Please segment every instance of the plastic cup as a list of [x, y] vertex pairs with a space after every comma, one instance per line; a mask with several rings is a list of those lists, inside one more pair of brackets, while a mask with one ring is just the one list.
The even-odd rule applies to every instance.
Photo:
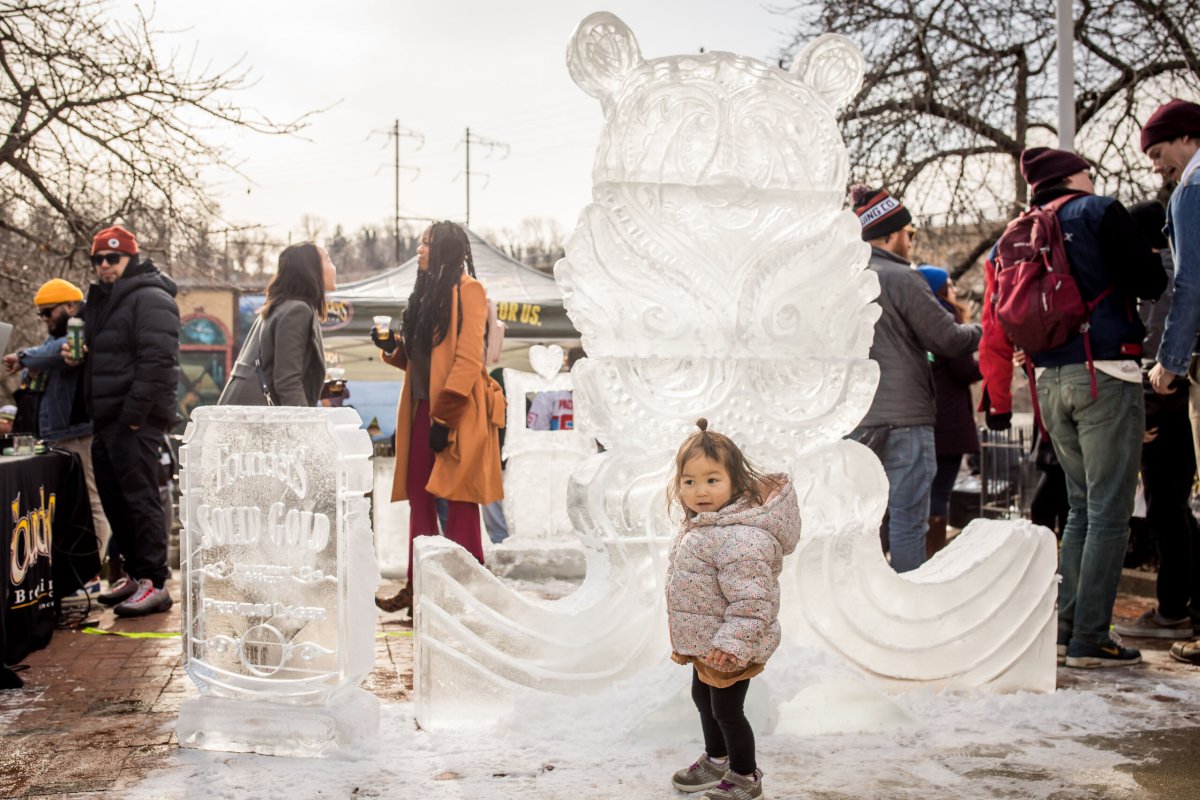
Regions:
[[379, 336], [385, 336], [390, 328], [392, 317], [383, 315], [373, 317], [374, 328]]

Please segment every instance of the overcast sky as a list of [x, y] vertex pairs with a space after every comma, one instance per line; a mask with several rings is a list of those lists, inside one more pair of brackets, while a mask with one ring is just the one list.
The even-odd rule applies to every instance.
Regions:
[[[340, 3], [299, 0], [214, 0], [198, 3], [170, 1], [156, 5], [155, 26], [173, 32], [158, 39], [162, 54], [197, 46], [201, 57], [219, 66], [243, 58], [258, 82], [238, 95], [239, 102], [279, 121], [327, 106], [300, 138], [241, 136], [231, 139], [248, 180], [225, 176], [215, 185], [225, 221], [264, 224], [281, 240], [299, 229], [301, 215], [310, 214], [352, 230], [365, 223], [390, 224], [394, 200], [393, 146], [384, 133], [394, 122], [425, 136], [423, 148], [407, 137], [401, 140], [401, 163], [421, 170], [401, 172], [401, 213], [460, 220], [465, 216], [464, 130], [509, 145], [509, 156], [477, 146], [472, 149], [471, 221], [476, 230], [516, 227], [525, 216], [551, 217], [568, 232], [590, 197], [590, 169], [601, 118], [599, 104], [572, 83], [563, 60], [567, 38], [581, 19], [596, 9], [614, 12], [632, 28], [646, 58], [705, 50], [727, 50], [773, 61], [793, 25], [760, 0], [511, 0], [344, 0]], [[136, 0], [123, 0], [131, 11]]]

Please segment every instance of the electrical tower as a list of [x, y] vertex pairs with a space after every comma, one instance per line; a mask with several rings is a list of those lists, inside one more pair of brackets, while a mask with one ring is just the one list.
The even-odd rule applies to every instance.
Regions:
[[[487, 147], [486, 158], [499, 150], [503, 151], [499, 158], [507, 158], [511, 149], [508, 144], [474, 134], [467, 126], [463, 143], [465, 147], [465, 171], [466, 201], [466, 227], [470, 229], [471, 205], [471, 144]], [[482, 174], [487, 177], [486, 173], [475, 173]]]

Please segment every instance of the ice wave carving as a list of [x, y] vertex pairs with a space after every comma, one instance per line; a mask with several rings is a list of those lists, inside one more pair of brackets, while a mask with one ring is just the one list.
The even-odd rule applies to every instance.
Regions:
[[[845, 38], [828, 34], [810, 43], [787, 71], [725, 52], [644, 60], [632, 32], [612, 14], [598, 13], [584, 19], [568, 44], [567, 63], [574, 81], [602, 103], [605, 119], [593, 171], [594, 192], [555, 272], [589, 356], [573, 369], [576, 423], [607, 448], [572, 472], [569, 488], [570, 517], [589, 558], [583, 588], [555, 604], [520, 599], [453, 546], [429, 536], [417, 543], [417, 717], [427, 726], [487, 723], [514, 706], [522, 692], [592, 693], [663, 660], [668, 652], [662, 590], [664, 548], [677, 526], [666, 515], [664, 492], [674, 450], [699, 415], [733, 437], [761, 466], [789, 471], [796, 483], [805, 529], [801, 545], [784, 568], [783, 661], [803, 647], [824, 648], [879, 688], [932, 687], [1050, 690], [1054, 685], [1054, 538], [1026, 523], [977, 522], [926, 566], [903, 577], [892, 572], [879, 550], [877, 530], [886, 504], [886, 477], [872, 452], [843, 438], [869, 409], [879, 372], [869, 357], [879, 290], [854, 215], [843, 207], [848, 160], [836, 122], [836, 109], [858, 90], [864, 66], [859, 51]], [[779, 695], [784, 702], [798, 690], [792, 683]]]

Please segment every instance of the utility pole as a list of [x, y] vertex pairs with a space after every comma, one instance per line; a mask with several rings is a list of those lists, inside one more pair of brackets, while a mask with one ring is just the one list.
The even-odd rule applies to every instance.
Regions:
[[[467, 126], [463, 142], [465, 146], [465, 169], [466, 207], [466, 226], [470, 229], [471, 206], [470, 202], [471, 194], [471, 167], [470, 156], [472, 144], [480, 145], [488, 148], [487, 153], [489, 155], [499, 149], [503, 151], [501, 158], [507, 158], [511, 148], [505, 143], [475, 135], [473, 136], [469, 127]], [[476, 174], [484, 174], [485, 178], [489, 176], [485, 172]]]
[[[401, 127], [397, 118], [388, 134], [394, 141], [394, 258], [397, 266], [400, 262], [401, 254], [400, 231], [400, 173], [402, 169], [400, 159], [400, 141], [402, 137], [419, 140], [416, 149], [420, 149], [424, 143], [423, 135], [415, 131]], [[405, 169], [413, 169], [419, 174], [419, 168], [406, 166]]]
[[1075, 133], [1074, 62], [1073, 54], [1074, 40], [1073, 0], [1057, 0], [1057, 45], [1058, 67], [1057, 71], [1059, 104], [1059, 149], [1074, 151], [1073, 141]]

